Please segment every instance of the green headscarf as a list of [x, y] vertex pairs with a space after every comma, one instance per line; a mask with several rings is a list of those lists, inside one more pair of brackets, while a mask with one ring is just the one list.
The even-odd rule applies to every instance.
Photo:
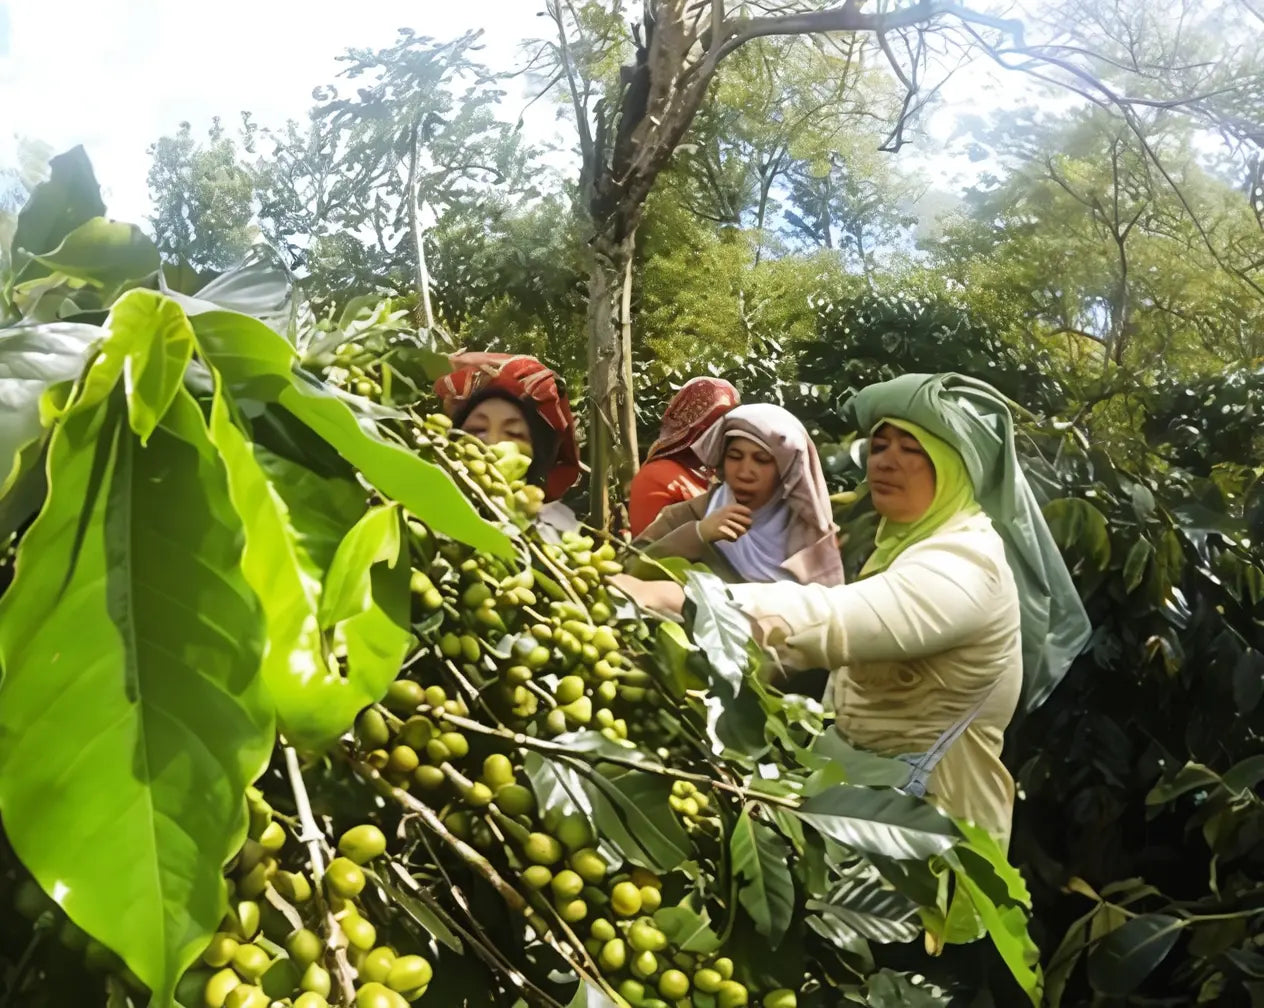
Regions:
[[974, 489], [974, 497], [1005, 543], [1007, 557], [1018, 587], [1021, 607], [1024, 668], [1024, 704], [1029, 711], [1039, 705], [1059, 682], [1090, 636], [1091, 626], [1073, 582], [1032, 491], [1020, 467], [1014, 443], [1013, 420], [1005, 398], [991, 386], [974, 378], [951, 374], [909, 374], [862, 389], [846, 406], [858, 430], [871, 431], [885, 416], [907, 420], [944, 441], [959, 453]]
[[980, 509], [975, 499], [973, 486], [961, 455], [951, 445], [916, 423], [897, 417], [882, 417], [870, 432], [870, 436], [887, 423], [915, 436], [928, 456], [935, 472], [935, 492], [930, 506], [917, 520], [905, 523], [882, 518], [877, 529], [874, 552], [861, 569], [861, 578], [883, 571], [907, 548], [928, 538], [948, 520], [961, 513], [975, 513]]

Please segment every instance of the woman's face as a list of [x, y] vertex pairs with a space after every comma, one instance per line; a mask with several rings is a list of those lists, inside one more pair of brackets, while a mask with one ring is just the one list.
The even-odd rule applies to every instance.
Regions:
[[872, 499], [876, 510], [882, 517], [901, 523], [913, 522], [922, 516], [933, 502], [936, 486], [935, 472], [929, 457], [916, 437], [890, 424], [884, 424], [872, 436], [868, 457], [867, 474]]
[[736, 502], [754, 511], [771, 501], [778, 484], [779, 474], [776, 462], [772, 455], [756, 443], [740, 436], [728, 438], [723, 463], [723, 478], [733, 495]]
[[489, 445], [508, 441], [516, 443], [524, 454], [531, 455], [533, 450], [529, 426], [522, 410], [517, 404], [499, 397], [483, 399], [467, 416], [462, 426], [464, 431]]

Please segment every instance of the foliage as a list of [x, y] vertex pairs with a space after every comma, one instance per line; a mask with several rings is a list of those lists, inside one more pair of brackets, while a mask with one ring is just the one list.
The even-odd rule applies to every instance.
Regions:
[[[227, 304], [285, 302], [252, 264], [190, 296], [157, 289], [162, 273], [131, 278], [130, 251], [93, 217], [69, 232], [82, 247], [73, 276], [92, 290], [78, 367], [30, 367], [41, 332], [64, 338], [66, 323], [20, 325], [0, 336], [7, 369], [34, 384], [5, 419], [19, 480], [42, 460], [48, 486], [30, 506], [39, 513], [18, 537], [13, 581], [0, 597], [0, 807], [8, 846], [0, 873], [20, 913], [4, 917], [4, 996], [30, 1005], [89, 1004], [326, 1005], [570, 1003], [574, 998], [654, 1006], [687, 997], [695, 1004], [824, 1004], [841, 993], [864, 997], [875, 956], [865, 935], [917, 937], [900, 924], [921, 910], [942, 945], [978, 935], [935, 926], [965, 900], [1006, 962], [1026, 944], [1027, 893], [990, 882], [1013, 875], [1002, 856], [924, 801], [842, 775], [812, 744], [826, 732], [818, 707], [764, 688], [745, 623], [712, 588], [703, 597], [723, 635], [689, 641], [609, 593], [605, 578], [621, 569], [613, 543], [573, 533], [549, 540], [531, 520], [543, 495], [522, 483], [525, 457], [451, 432], [445, 417], [406, 413], [347, 394], [296, 367], [297, 349], [274, 327]], [[869, 922], [860, 934], [825, 919], [854, 900]], [[900, 970], [874, 976], [873, 990], [916, 988]], [[1015, 960], [1017, 981], [1034, 1004], [1041, 977]], [[370, 331], [391, 332], [391, 312], [375, 311]], [[327, 325], [320, 339], [349, 343], [352, 332]], [[755, 952], [770, 940], [788, 953], [771, 962]], [[362, 311], [344, 317], [362, 334]]]
[[305, 128], [292, 122], [279, 133], [265, 131], [252, 142], [270, 151], [257, 165], [258, 214], [265, 236], [289, 253], [313, 296], [346, 296], [382, 287], [398, 292], [417, 290], [417, 243], [433, 218], [454, 210], [479, 208], [492, 189], [529, 197], [517, 135], [496, 119], [493, 108], [501, 95], [491, 75], [472, 58], [477, 36], [472, 33], [444, 44], [403, 29], [394, 45], [382, 50], [350, 50], [340, 59], [347, 65], [342, 76], [356, 88], [356, 97], [343, 97], [338, 86], [321, 86], [314, 92], [318, 101]]
[[239, 148], [216, 116], [203, 145], [194, 140], [190, 123], [182, 123], [176, 135], [161, 138], [150, 148], [151, 166], [147, 183], [155, 204], [151, 222], [153, 236], [161, 254], [168, 260], [196, 271], [223, 271], [242, 258], [254, 240], [254, 177], [240, 162]]
[[934, 266], [980, 302], [1008, 302], [1028, 336], [1046, 344], [1062, 343], [1070, 360], [1101, 374], [1104, 360], [1142, 372], [1161, 360], [1168, 372], [1193, 370], [1260, 356], [1260, 278], [1257, 255], [1259, 228], [1244, 197], [1200, 166], [1190, 123], [1164, 112], [1123, 124], [1098, 111], [1036, 117], [1027, 110], [976, 133], [980, 154], [997, 147], [1014, 166], [1004, 179], [989, 178], [969, 194], [966, 213], [931, 248]]

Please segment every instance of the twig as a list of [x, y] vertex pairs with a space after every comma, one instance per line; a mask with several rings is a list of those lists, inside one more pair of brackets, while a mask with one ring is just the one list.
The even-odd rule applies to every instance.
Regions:
[[[488, 859], [450, 831], [435, 811], [406, 791], [390, 783], [373, 767], [344, 751], [343, 754], [357, 774], [370, 783], [379, 794], [396, 802], [422, 821], [425, 826], [453, 850], [489, 884], [511, 909], [525, 916], [530, 907], [525, 898], [501, 876]], [[595, 976], [574, 960], [553, 934], [547, 931], [539, 936], [577, 970], [581, 978], [588, 981], [613, 997], [616, 993], [598, 971]], [[587, 959], [586, 951], [580, 943], [574, 954]], [[573, 939], [574, 933], [567, 929]]]
[[[440, 916], [446, 925], [458, 933], [493, 970], [499, 970], [522, 991], [524, 998], [547, 1008], [564, 1008], [561, 1004], [534, 984], [493, 945], [485, 941], [481, 935], [464, 927], [450, 914], [443, 910], [402, 866], [392, 860], [388, 865], [401, 884], [412, 890], [415, 897], [429, 906], [430, 910]], [[452, 893], [465, 912], [473, 919], [473, 912], [460, 889], [435, 857], [433, 849], [423, 835], [422, 840]]]
[[327, 868], [323, 844], [324, 836], [314, 818], [296, 750], [287, 744], [283, 748], [288, 776], [302, 830], [299, 841], [306, 845], [313, 874], [314, 896], [323, 915], [330, 949], [334, 959], [335, 970], [344, 1003], [350, 1005], [355, 1002], [354, 976], [346, 953], [348, 942], [337, 919], [324, 899], [322, 882]]
[[[677, 770], [656, 763], [652, 763], [603, 751], [597, 754], [597, 760], [678, 780], [683, 780], [712, 787], [730, 793], [744, 801], [754, 801], [777, 805], [794, 811], [800, 804], [793, 799], [755, 791], [705, 775]], [[582, 762], [570, 746], [513, 732], [503, 728], [492, 728], [470, 719], [445, 714], [447, 720], [464, 731], [501, 738], [523, 748], [554, 754], [571, 762]]]

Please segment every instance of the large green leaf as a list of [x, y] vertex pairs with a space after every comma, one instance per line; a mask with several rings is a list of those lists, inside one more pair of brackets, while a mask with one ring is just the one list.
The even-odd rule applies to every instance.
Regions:
[[1168, 954], [1186, 924], [1184, 920], [1162, 914], [1147, 914], [1133, 918], [1109, 933], [1090, 953], [1088, 960], [1088, 977], [1093, 988], [1102, 994], [1112, 997], [1125, 997], [1137, 988]]
[[[106, 209], [90, 162], [82, 146], [78, 146], [49, 160], [50, 176], [46, 181], [37, 186], [20, 213], [12, 244], [15, 251], [20, 250], [30, 256], [51, 251], [72, 231], [81, 224], [104, 213]], [[47, 273], [45, 269], [15, 255], [14, 264], [19, 278], [25, 280]]]
[[184, 377], [193, 353], [194, 337], [189, 321], [177, 303], [153, 290], [136, 289], [128, 292], [114, 304], [104, 326], [105, 336], [98, 354], [86, 376], [78, 400], [87, 407], [108, 398], [121, 376], [123, 381], [131, 428], [145, 443], [183, 386]]
[[868, 978], [866, 1003], [873, 1008], [945, 1008], [953, 1001], [945, 991], [925, 985], [921, 977], [914, 978], [885, 968]]
[[830, 892], [828, 900], [809, 900], [806, 908], [831, 917], [845, 932], [846, 947], [851, 947], [858, 936], [884, 943], [906, 943], [915, 940], [921, 932], [916, 905], [905, 896], [894, 890], [869, 866], [862, 863], [844, 872], [841, 882]]
[[242, 261], [200, 289], [195, 296], [199, 300], [211, 303], [223, 309], [244, 314], [260, 320], [282, 336], [288, 332], [294, 308], [293, 278], [274, 249], [265, 245], [255, 245]]
[[927, 802], [898, 791], [839, 785], [806, 801], [795, 813], [829, 838], [860, 851], [901, 859], [921, 860], [948, 850], [960, 837], [953, 822]]
[[121, 955], [166, 1006], [177, 979], [202, 948], [226, 910], [221, 869], [245, 832], [244, 789], [263, 767], [274, 740], [271, 709], [259, 674], [263, 627], [256, 599], [241, 575], [241, 525], [228, 497], [224, 473], [195, 405], [184, 397], [143, 449], [127, 426], [121, 390], [102, 403], [72, 408], [50, 440], [48, 499], [20, 545], [16, 580], [0, 602], [0, 654], [5, 676], [0, 692], [0, 809], [8, 836], [22, 861], [75, 922]]
[[535, 792], [539, 807], [563, 813], [580, 812], [588, 819], [605, 847], [624, 859], [661, 872], [673, 870], [688, 858], [689, 840], [669, 807], [670, 781], [650, 774], [634, 771], [623, 772], [611, 778], [576, 760], [547, 758], [529, 750], [524, 757], [524, 770]]
[[363, 426], [348, 404], [321, 387], [297, 378], [281, 392], [278, 402], [335, 448], [383, 495], [402, 504], [413, 514], [442, 534], [465, 543], [479, 550], [503, 557], [514, 556], [513, 548], [506, 534], [481, 518], [447, 473], [439, 467], [421, 459], [401, 446], [384, 441], [373, 429]]
[[954, 869], [957, 883], [968, 896], [991, 939], [1014, 978], [1035, 1005], [1039, 1005], [1043, 989], [1043, 977], [1039, 965], [1040, 952], [1028, 932], [1028, 914], [1022, 906], [998, 904], [975, 879], [976, 869], [972, 866], [971, 870]]
[[411, 642], [408, 550], [403, 549], [398, 509], [391, 505], [370, 510], [347, 535], [338, 548], [323, 585], [318, 619], [336, 651], [346, 651], [345, 675], [338, 679], [329, 678], [329, 696], [322, 697], [322, 716], [341, 734], [362, 708], [381, 699], [396, 676]]
[[778, 946], [790, 924], [794, 906], [794, 884], [789, 867], [789, 850], [787, 844], [775, 831], [751, 817], [749, 808], [744, 808], [729, 839], [732, 870], [742, 883], [738, 893], [740, 902], [750, 915], [758, 931], [769, 938], [773, 949]]
[[613, 776], [593, 773], [583, 777], [584, 787], [593, 803], [594, 819], [599, 835], [621, 837], [627, 857], [659, 872], [672, 871], [688, 858], [690, 847], [687, 835], [670, 808], [668, 800], [672, 783], [668, 779], [647, 773], [630, 770]]
[[[267, 624], [264, 677], [276, 703], [281, 726], [289, 740], [305, 749], [327, 746], [349, 727], [359, 709], [381, 698], [398, 671], [412, 635], [408, 627], [408, 570], [394, 507], [375, 508], [334, 540], [348, 519], [354, 520], [355, 501], [341, 480], [326, 480], [313, 474], [297, 477], [294, 466], [268, 459], [273, 473], [287, 485], [272, 482], [242, 431], [231, 421], [225, 396], [217, 389], [211, 408], [211, 435], [227, 466], [231, 496], [243, 519], [246, 537], [242, 571], [262, 602]], [[335, 656], [345, 655], [345, 667]]]
[[37, 261], [55, 272], [101, 289], [107, 301], [128, 283], [145, 279], [156, 273], [161, 265], [157, 246], [135, 225], [112, 221], [102, 217], [95, 217], [80, 225], [67, 235], [55, 249], [36, 255]]
[[[748, 663], [747, 647], [752, 637], [750, 623], [728, 596], [724, 583], [715, 575], [705, 571], [692, 570], [685, 574], [685, 596], [695, 607], [692, 625], [693, 639], [706, 652], [710, 666], [718, 676], [730, 697], [737, 697]], [[711, 685], [714, 692], [719, 684], [713, 681]]]
[[332, 446], [385, 496], [400, 503], [439, 532], [477, 548], [500, 556], [513, 556], [512, 545], [506, 535], [481, 518], [445, 471], [380, 436], [373, 421], [358, 417], [348, 404], [315, 380], [293, 372], [294, 350], [283, 338], [258, 320], [236, 313], [223, 311], [195, 299], [176, 297], [191, 318], [201, 352], [220, 373], [229, 387], [242, 386], [251, 396], [278, 403]]
[[77, 378], [84, 369], [89, 353], [104, 334], [98, 327], [71, 323], [50, 323], [42, 325], [26, 325], [0, 330], [0, 494], [4, 494], [18, 474], [19, 456], [23, 449], [41, 438], [43, 428], [40, 412], [40, 399], [51, 385]]
[[1089, 562], [1093, 571], [1102, 571], [1107, 568], [1111, 555], [1109, 527], [1106, 517], [1090, 502], [1081, 498], [1061, 498], [1049, 502], [1042, 511], [1056, 542], [1062, 551]]

